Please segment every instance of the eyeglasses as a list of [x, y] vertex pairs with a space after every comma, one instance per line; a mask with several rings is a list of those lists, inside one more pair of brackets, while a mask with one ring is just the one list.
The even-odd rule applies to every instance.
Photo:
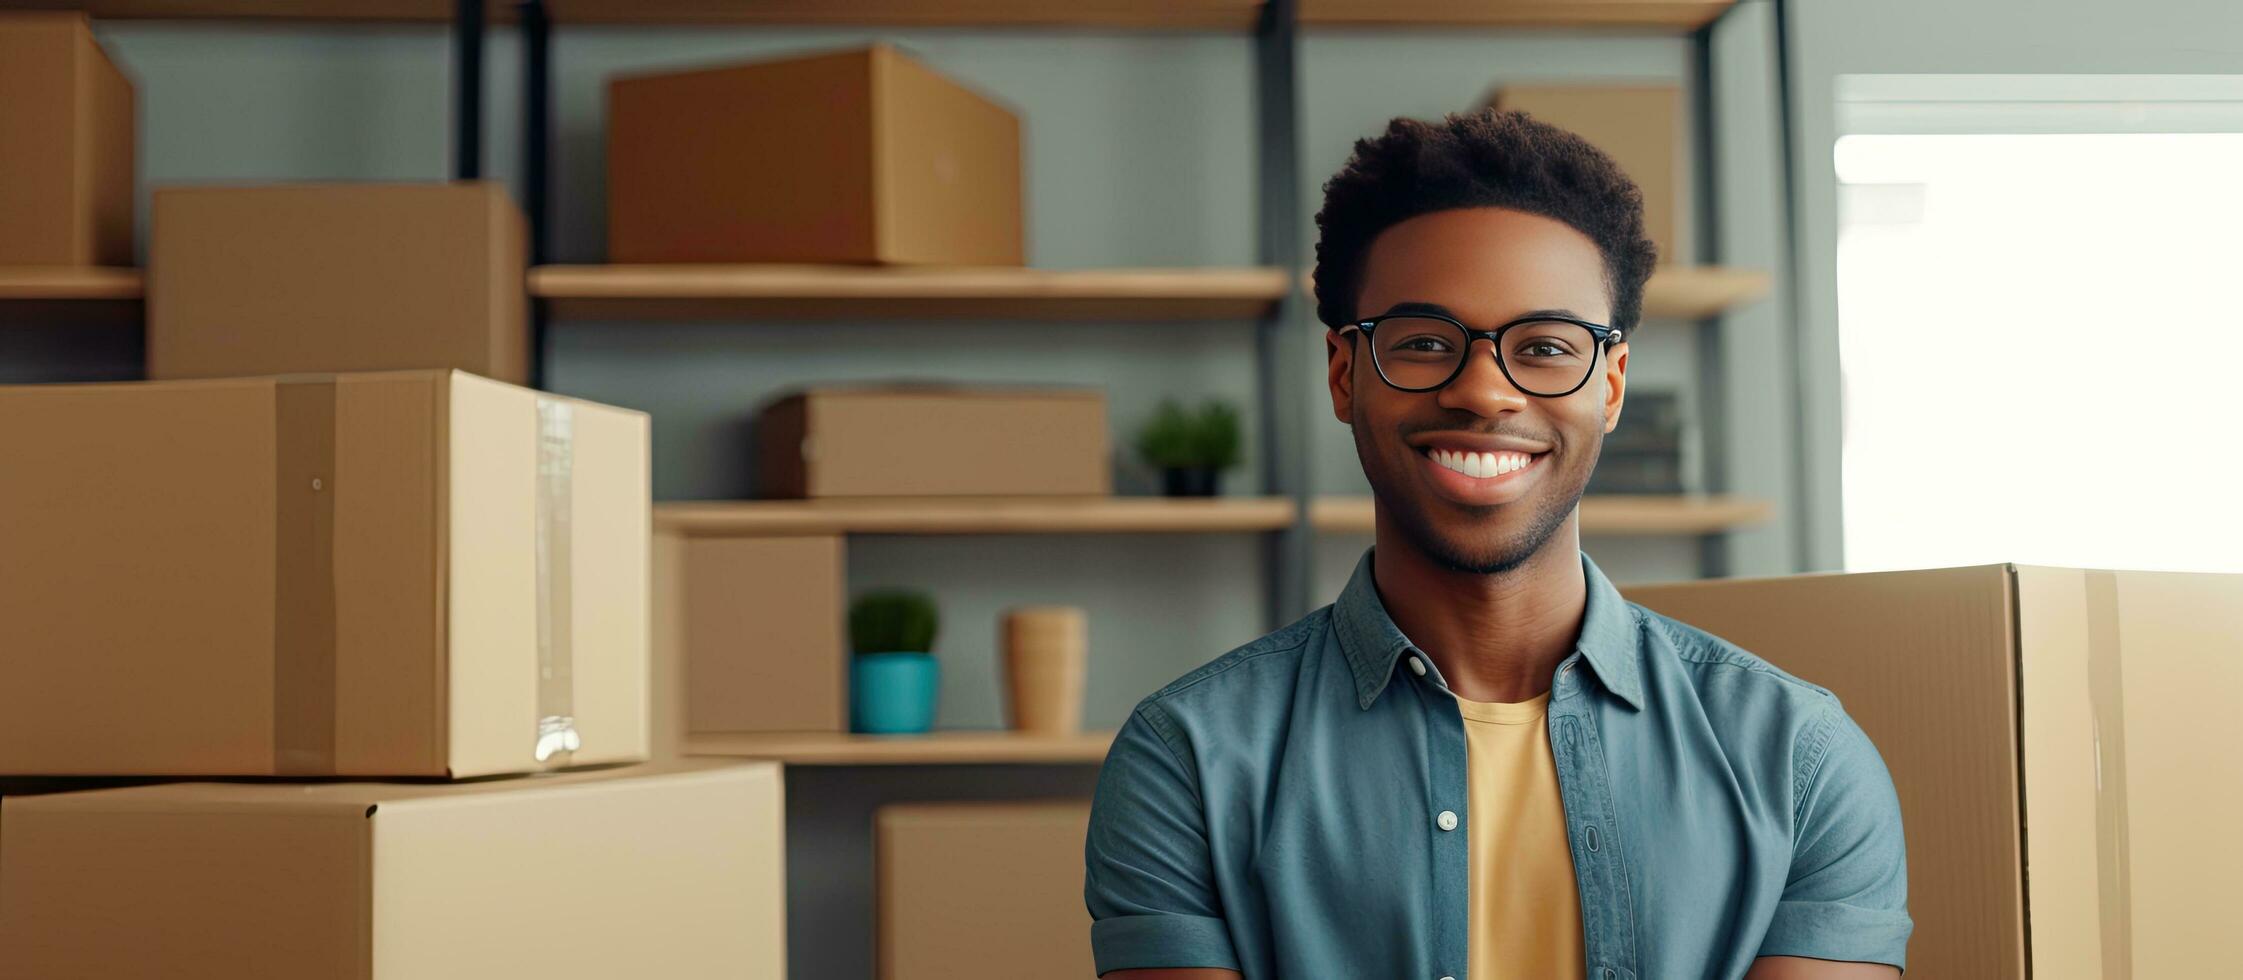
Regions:
[[1461, 374], [1471, 344], [1478, 338], [1490, 339], [1500, 371], [1522, 392], [1541, 397], [1563, 397], [1581, 388], [1593, 373], [1598, 350], [1622, 341], [1623, 330], [1573, 318], [1542, 315], [1520, 318], [1490, 330], [1474, 330], [1449, 317], [1432, 313], [1413, 312], [1383, 315], [1349, 325], [1367, 337], [1375, 369], [1385, 383], [1401, 391], [1420, 392], [1441, 389]]

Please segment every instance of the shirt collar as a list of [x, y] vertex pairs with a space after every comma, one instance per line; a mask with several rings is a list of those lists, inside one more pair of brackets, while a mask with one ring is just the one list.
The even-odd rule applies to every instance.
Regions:
[[[1388, 685], [1400, 656], [1407, 650], [1422, 654], [1395, 625], [1378, 593], [1373, 576], [1373, 548], [1366, 548], [1332, 612], [1341, 648], [1353, 672], [1360, 709], [1368, 709]], [[1625, 599], [1583, 550], [1580, 555], [1586, 582], [1586, 605], [1576, 648], [1606, 688], [1635, 708], [1642, 707], [1638, 668], [1638, 653], [1633, 617]]]

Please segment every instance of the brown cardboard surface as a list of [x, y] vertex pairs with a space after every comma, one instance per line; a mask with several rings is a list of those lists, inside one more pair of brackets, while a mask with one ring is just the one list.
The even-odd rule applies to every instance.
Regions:
[[757, 428], [760, 494], [767, 497], [935, 495], [1108, 494], [1113, 490], [1104, 392], [1087, 388], [895, 383], [813, 387], [775, 401], [759, 416]]
[[1685, 106], [1679, 87], [1669, 84], [1504, 85], [1493, 97], [1496, 108], [1523, 110], [1540, 120], [1576, 133], [1607, 153], [1637, 185], [1643, 194], [1645, 231], [1656, 244], [1660, 264], [1688, 264], [1694, 259], [1693, 214]]
[[1061, 977], [1091, 977], [1095, 971], [1089, 942], [1090, 920], [1083, 903], [1083, 847], [1088, 825], [1089, 800], [1055, 800], [894, 804], [879, 808], [876, 820], [880, 980], [1044, 980]]
[[135, 89], [94, 39], [86, 15], [80, 12], [0, 12], [0, 229], [0, 265], [133, 265]]
[[927, 69], [887, 44], [744, 65], [614, 78], [608, 87], [608, 259], [612, 262], [818, 262], [1019, 265], [1024, 261], [1019, 123], [1011, 111]]
[[[449, 370], [244, 379], [0, 387], [0, 511], [42, 516], [0, 525], [0, 620], [10, 623], [11, 642], [0, 650], [0, 774], [469, 776], [645, 758], [648, 750], [647, 672], [648, 448], [644, 414], [537, 393]], [[580, 752], [539, 762], [533, 756], [539, 712], [537, 504], [541, 400], [566, 402], [575, 413], [570, 631]]]
[[474, 181], [445, 183], [311, 183], [253, 186], [163, 187], [154, 192], [148, 273], [147, 354], [149, 378], [160, 380], [298, 373], [456, 368], [519, 385], [529, 370], [525, 291], [526, 235], [524, 220], [501, 182]]
[[1880, 749], [1900, 795], [1909, 848], [1910, 910], [1916, 925], [1909, 952], [1910, 977], [2156, 977], [2218, 974], [2229, 958], [2223, 938], [2238, 913], [2229, 884], [2243, 874], [2243, 847], [2228, 841], [2227, 816], [2243, 805], [2243, 657], [2243, 575], [2088, 570], [2005, 564], [1897, 572], [1728, 580], [1623, 588], [1629, 599], [1715, 633], [1837, 694]]
[[687, 730], [698, 733], [786, 731], [848, 731], [845, 542], [839, 535], [767, 538], [728, 537], [685, 540], [684, 624]]
[[784, 787], [777, 763], [666, 764], [453, 784], [188, 783], [7, 799], [0, 806], [0, 940], [11, 976], [62, 977], [184, 975], [250, 978], [354, 977], [372, 980], [443, 978], [784, 977]]

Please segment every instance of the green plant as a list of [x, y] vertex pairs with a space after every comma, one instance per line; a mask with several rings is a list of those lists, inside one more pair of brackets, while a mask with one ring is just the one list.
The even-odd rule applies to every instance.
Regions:
[[1240, 428], [1236, 407], [1217, 399], [1207, 399], [1196, 413], [1172, 397], [1164, 399], [1139, 433], [1136, 445], [1141, 456], [1152, 465], [1162, 468], [1198, 468], [1227, 469], [1239, 462]]
[[851, 646], [854, 653], [905, 652], [930, 652], [939, 624], [937, 607], [931, 596], [924, 592], [904, 589], [887, 589], [867, 593], [852, 601], [848, 615]]

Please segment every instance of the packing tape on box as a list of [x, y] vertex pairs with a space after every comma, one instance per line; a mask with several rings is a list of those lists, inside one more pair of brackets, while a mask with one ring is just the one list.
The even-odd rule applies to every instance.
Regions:
[[332, 379], [312, 381], [283, 380], [275, 385], [275, 461], [276, 499], [273, 714], [274, 770], [279, 776], [328, 775], [335, 771], [336, 659], [334, 545], [335, 385]]
[[537, 762], [564, 764], [581, 743], [573, 718], [572, 583], [573, 413], [570, 403], [540, 395], [537, 400], [538, 430], [536, 571], [537, 575], [538, 720], [533, 756]]
[[2102, 976], [2105, 980], [2128, 980], [2132, 977], [2131, 876], [2123, 673], [2120, 652], [2118, 587], [2116, 573], [2108, 570], [2084, 571], [2087, 624], [2087, 663], [2095, 748], [2097, 868], [2101, 934]]

